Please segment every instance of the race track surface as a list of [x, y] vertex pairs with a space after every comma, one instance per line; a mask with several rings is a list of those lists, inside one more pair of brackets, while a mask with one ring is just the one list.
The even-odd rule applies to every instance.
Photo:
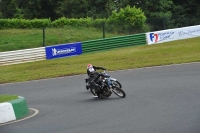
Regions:
[[109, 99], [99, 99], [91, 98], [92, 94], [85, 89], [84, 79], [86, 75], [73, 76], [60, 78], [42, 80], [19, 83], [0, 85], [0, 94], [17, 94], [26, 98], [29, 108], [33, 108], [39, 110], [39, 114], [29, 119], [14, 123], [0, 126], [0, 133], [200, 133], [200, 63], [187, 64], [147, 68], [120, 71], [108, 72], [112, 77], [116, 78], [120, 81], [127, 95], [124, 99], [117, 97], [114, 93]]

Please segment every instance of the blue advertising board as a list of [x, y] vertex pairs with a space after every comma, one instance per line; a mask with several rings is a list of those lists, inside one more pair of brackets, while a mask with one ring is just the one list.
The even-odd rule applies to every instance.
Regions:
[[80, 42], [76, 42], [78, 43], [62, 44], [58, 45], [50, 46], [45, 47], [46, 54], [46, 58], [49, 59], [59, 58], [64, 57], [76, 55], [78, 55], [82, 54], [82, 43]]

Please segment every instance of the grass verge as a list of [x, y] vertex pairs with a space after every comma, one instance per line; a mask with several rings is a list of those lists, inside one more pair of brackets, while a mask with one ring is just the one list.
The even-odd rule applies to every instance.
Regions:
[[17, 99], [19, 97], [16, 95], [10, 95], [6, 94], [4, 95], [0, 95], [0, 103], [7, 102]]
[[106, 67], [108, 71], [111, 70], [117, 70], [139, 68], [153, 66], [158, 66], [163, 65], [184, 63], [193, 62], [200, 62], [200, 38], [187, 39], [160, 44], [147, 46], [148, 45], [139, 46], [135, 46], [115, 49], [107, 51], [101, 51], [93, 53], [83, 54], [79, 56], [49, 60], [21, 64], [6, 66], [0, 66], [1, 71], [0, 72], [0, 84], [15, 82], [20, 82], [39, 79], [68, 76], [68, 75], [85, 74], [86, 72], [86, 64], [91, 63], [94, 65]]

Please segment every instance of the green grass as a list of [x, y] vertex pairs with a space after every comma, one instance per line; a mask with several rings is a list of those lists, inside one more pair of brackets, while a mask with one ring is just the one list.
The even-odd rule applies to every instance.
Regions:
[[50, 78], [55, 77], [59, 77], [78, 74], [86, 74], [86, 65], [89, 63], [107, 68], [107, 70], [119, 70], [126, 69], [139, 68], [153, 66], [158, 66], [163, 65], [184, 63], [193, 62], [200, 62], [200, 37], [197, 38], [189, 39], [170, 42], [159, 44], [147, 46], [148, 45], [137, 46], [115, 49], [107, 51], [102, 51], [100, 52], [83, 54], [79, 56], [49, 60], [20, 64], [5, 66], [0, 66], [1, 71], [0, 72], [0, 84], [7, 83], [28, 81], [32, 80]]
[[[4, 30], [0, 30], [0, 52], [15, 50], [26, 49], [31, 48], [42, 47], [43, 45], [43, 33], [42, 29], [6, 29]], [[103, 38], [103, 35], [102, 30], [94, 28], [75, 27], [71, 27], [67, 26], [68, 27], [60, 28], [46, 28], [45, 31], [45, 45], [47, 46], [61, 44], [65, 43], [79, 42]], [[110, 37], [119, 36], [119, 34], [116, 34], [106, 33], [106, 37], [108, 38]]]
[[17, 99], [19, 97], [16, 95], [10, 95], [6, 94], [4, 95], [0, 95], [0, 103], [7, 102]]

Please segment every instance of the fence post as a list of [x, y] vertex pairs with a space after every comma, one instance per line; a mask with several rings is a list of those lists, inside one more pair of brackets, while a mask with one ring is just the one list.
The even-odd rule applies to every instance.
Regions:
[[102, 25], [103, 33], [103, 38], [105, 38], [105, 23], [104, 21]]
[[45, 27], [43, 27], [43, 48], [45, 45]]

